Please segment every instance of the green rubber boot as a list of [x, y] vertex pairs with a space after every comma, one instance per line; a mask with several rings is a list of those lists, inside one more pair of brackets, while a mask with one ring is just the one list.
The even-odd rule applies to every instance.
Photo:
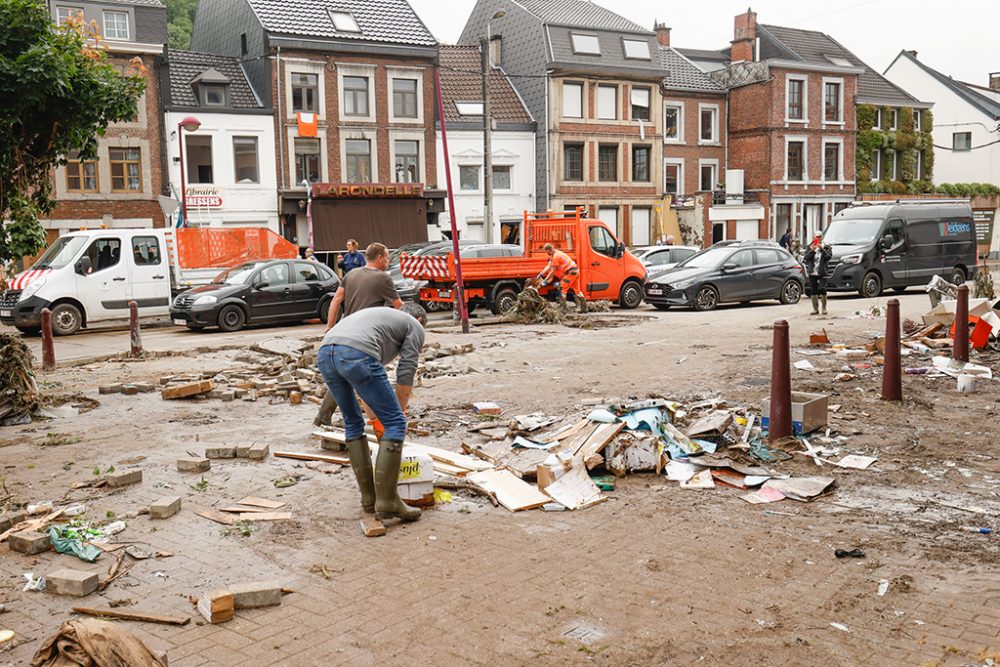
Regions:
[[819, 299], [818, 295], [813, 294], [810, 298], [811, 298], [812, 308], [812, 315], [819, 315]]
[[352, 468], [355, 474], [360, 491], [362, 508], [365, 513], [374, 513], [376, 501], [376, 489], [369, 445], [366, 436], [348, 441], [346, 443]]
[[396, 517], [404, 521], [413, 521], [419, 519], [421, 515], [421, 510], [407, 505], [400, 499], [397, 486], [402, 456], [402, 443], [388, 440], [380, 440], [375, 469], [375, 489], [376, 493], [375, 508], [378, 519]]
[[828, 295], [824, 294], [820, 296], [822, 309], [821, 311], [823, 315], [828, 315], [827, 306], [827, 296]]

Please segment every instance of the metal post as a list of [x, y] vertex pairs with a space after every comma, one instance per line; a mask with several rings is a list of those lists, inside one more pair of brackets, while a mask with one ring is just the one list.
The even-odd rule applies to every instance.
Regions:
[[53, 371], [56, 367], [51, 319], [51, 311], [47, 308], [43, 308], [41, 312], [42, 357], [42, 371]]
[[884, 352], [884, 365], [882, 391], [881, 400], [894, 401], [902, 401], [900, 322], [900, 303], [896, 298], [888, 300]]
[[955, 329], [953, 349], [953, 359], [964, 362], [969, 362], [969, 287], [964, 284], [958, 287], [955, 323]]
[[455, 207], [450, 165], [450, 155], [448, 148], [446, 126], [441, 90], [439, 68], [434, 68], [435, 86], [442, 138], [442, 147], [445, 171], [454, 259], [457, 283], [456, 296], [458, 303], [463, 333], [469, 333], [468, 309], [464, 294], [464, 283], [458, 238]]
[[482, 65], [483, 111], [484, 133], [484, 225], [486, 233], [486, 243], [493, 243], [494, 236], [493, 223], [493, 203], [492, 160], [492, 128], [489, 84], [491, 65], [490, 67], [489, 37], [481, 38]]
[[129, 301], [130, 319], [130, 357], [137, 358], [142, 356], [142, 345], [137, 302], [133, 301]]
[[769, 442], [773, 443], [792, 434], [790, 363], [789, 340], [789, 323], [785, 320], [779, 320], [774, 323], [773, 330], [773, 337], [769, 429]]

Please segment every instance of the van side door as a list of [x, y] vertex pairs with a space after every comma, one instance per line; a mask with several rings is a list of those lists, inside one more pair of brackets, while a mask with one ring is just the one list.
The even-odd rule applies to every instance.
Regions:
[[[908, 248], [903, 219], [894, 218], [887, 221], [883, 228], [882, 237], [878, 240], [880, 255], [881, 272], [883, 277], [883, 284], [888, 287], [897, 286], [906, 284], [911, 271], [913, 258], [908, 252]], [[884, 237], [892, 237], [892, 243], [888, 249], [881, 245]]]
[[94, 238], [80, 257], [89, 257], [91, 264], [91, 271], [85, 275], [76, 275], [77, 294], [85, 309], [88, 323], [95, 321], [128, 317], [128, 273], [127, 260], [121, 256], [124, 251], [122, 236], [110, 234]]
[[581, 247], [577, 260], [580, 271], [581, 287], [588, 299], [618, 299], [617, 290], [621, 283], [620, 261], [616, 256], [617, 242], [604, 226], [597, 224], [592, 224], [587, 227], [588, 238], [584, 241], [589, 244], [590, 253]]
[[162, 240], [155, 234], [144, 234], [140, 232], [131, 237], [127, 251], [130, 275], [129, 286], [129, 297], [136, 302], [142, 315], [159, 315], [168, 313], [170, 302], [170, 285], [168, 268]]
[[930, 219], [908, 221], [905, 226], [907, 256], [907, 267], [906, 278], [907, 284], [914, 285], [925, 284], [936, 274], [940, 273], [947, 274], [941, 270], [941, 237], [938, 222]]

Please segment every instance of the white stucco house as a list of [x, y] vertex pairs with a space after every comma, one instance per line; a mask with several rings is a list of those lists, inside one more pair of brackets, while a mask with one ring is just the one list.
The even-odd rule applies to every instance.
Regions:
[[992, 73], [986, 86], [959, 81], [932, 68], [919, 60], [915, 51], [904, 50], [900, 52], [884, 73], [886, 78], [918, 98], [933, 103], [933, 138], [935, 146], [934, 179], [936, 183], [988, 183], [1000, 185], [1000, 73]]
[[[442, 95], [457, 226], [460, 239], [487, 241], [488, 237], [484, 224], [484, 148], [482, 82], [480, 53], [478, 47], [440, 46]], [[490, 78], [490, 100], [493, 123], [491, 159], [493, 175], [493, 243], [513, 241], [523, 221], [524, 211], [535, 211], [535, 143], [536, 123], [501, 68], [494, 65]], [[444, 152], [440, 122], [437, 129], [437, 182], [443, 186], [446, 182]], [[442, 237], [450, 233], [450, 212], [439, 215], [439, 233]]]

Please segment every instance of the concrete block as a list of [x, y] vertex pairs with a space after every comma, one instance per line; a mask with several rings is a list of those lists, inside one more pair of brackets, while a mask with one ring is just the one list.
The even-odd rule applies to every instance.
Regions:
[[50, 544], [50, 539], [48, 534], [34, 531], [23, 531], [10, 534], [8, 540], [8, 544], [11, 551], [29, 555], [36, 555], [49, 550]]
[[269, 446], [266, 444], [255, 444], [249, 448], [247, 457], [251, 460], [262, 460], [266, 458], [269, 453]]
[[148, 393], [156, 391], [156, 386], [152, 383], [144, 382], [139, 383], [135, 383], [134, 385], [140, 393]]
[[26, 520], [28, 514], [22, 510], [18, 510], [13, 512], [7, 512], [0, 514], [0, 532], [4, 532]]
[[105, 395], [119, 393], [122, 391], [122, 387], [123, 385], [119, 383], [112, 384], [99, 386], [99, 395]]
[[50, 574], [46, 576], [46, 591], [53, 594], [83, 597], [96, 591], [99, 583], [99, 574], [64, 568]]
[[242, 609], [281, 605], [281, 587], [277, 581], [268, 581], [266, 582], [256, 582], [234, 585], [229, 587], [229, 591], [232, 595], [235, 609]]
[[105, 475], [104, 478], [107, 482], [109, 487], [118, 488], [133, 484], [140, 483], [143, 477], [140, 469], [121, 471]]
[[214, 447], [206, 448], [205, 453], [205, 457], [209, 459], [230, 459], [236, 457], [236, 447], [222, 446]]
[[181, 472], [201, 472], [208, 471], [211, 466], [211, 461], [206, 458], [196, 458], [186, 457], [177, 460], [177, 470]]
[[236, 458], [249, 458], [249, 451], [253, 445], [249, 444], [244, 445], [239, 445], [235, 448], [236, 450]]
[[166, 519], [176, 514], [180, 511], [182, 501], [180, 497], [162, 497], [150, 504], [149, 508], [151, 519]]
[[136, 395], [140, 392], [137, 386], [133, 384], [123, 384], [121, 387], [121, 393], [124, 395]]
[[222, 392], [220, 397], [223, 402], [230, 402], [236, 399], [236, 395], [234, 390], [229, 390]]

